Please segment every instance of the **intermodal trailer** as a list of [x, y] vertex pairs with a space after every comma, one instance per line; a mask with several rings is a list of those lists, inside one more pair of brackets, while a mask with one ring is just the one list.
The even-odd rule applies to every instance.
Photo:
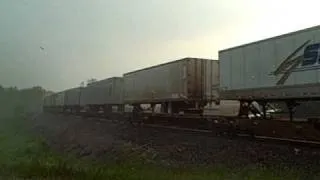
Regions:
[[277, 100], [300, 99], [320, 98], [320, 38], [320, 26], [314, 27], [271, 38], [219, 51], [220, 69], [220, 95], [222, 99], [251, 100], [249, 99], [260, 100]]
[[61, 92], [57, 92], [59, 93], [54, 94], [55, 104], [55, 108], [57, 112], [62, 112], [63, 110], [63, 108], [65, 104], [64, 99], [65, 101], [65, 92], [63, 91]]
[[60, 107], [64, 106], [64, 104], [65, 96], [64, 98], [65, 93], [63, 92], [59, 92], [55, 94], [55, 105]]
[[53, 106], [53, 98], [52, 94], [50, 95], [46, 95], [43, 100], [43, 107], [45, 111], [49, 109]]
[[194, 109], [208, 102], [214, 101], [219, 98], [218, 92], [219, 80], [219, 61], [214, 60], [195, 58], [186, 58], [158, 65], [135, 71], [124, 74], [124, 84], [125, 88], [124, 95], [124, 100], [125, 104], [163, 104], [168, 103], [163, 106], [169, 106], [170, 111], [178, 111], [178, 108], [183, 108], [185, 105], [189, 107], [194, 105]]
[[80, 96], [81, 88], [79, 87], [75, 87], [77, 88], [72, 88], [64, 91], [64, 111], [74, 112], [75, 111], [80, 111]]
[[123, 78], [121, 77], [113, 77], [111, 78], [105, 79], [89, 84], [85, 87], [81, 89], [81, 93], [80, 102], [81, 106], [86, 106], [91, 110], [96, 111], [102, 108], [105, 112], [105, 110], [111, 111], [113, 107], [115, 111], [121, 110], [121, 108], [123, 104]]

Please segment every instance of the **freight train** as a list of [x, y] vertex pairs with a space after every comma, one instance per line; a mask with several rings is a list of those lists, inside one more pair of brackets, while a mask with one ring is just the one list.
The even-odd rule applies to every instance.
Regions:
[[[294, 121], [294, 110], [303, 101], [320, 100], [320, 25], [310, 28], [259, 41], [219, 51], [219, 60], [215, 60], [195, 58], [186, 58], [126, 73], [121, 77], [114, 77], [92, 83], [84, 87], [78, 87], [70, 89], [45, 97], [44, 102], [44, 111], [79, 113], [98, 113], [108, 115], [112, 114], [129, 115], [134, 115], [138, 112], [144, 116], [183, 117], [193, 116], [203, 120], [233, 117], [244, 121], [250, 117], [254, 119], [277, 119], [276, 112], [280, 110], [287, 109], [289, 120]], [[312, 117], [314, 121], [318, 122], [317, 117]], [[279, 106], [282, 102], [286, 106]]]
[[44, 108], [53, 111], [81, 113], [80, 112], [94, 113], [101, 112], [106, 114], [117, 113], [132, 112], [134, 109], [147, 112], [149, 110], [154, 113], [165, 114], [203, 114], [203, 110], [206, 105], [219, 102], [219, 61], [206, 59], [191, 58], [182, 59], [135, 71], [124, 74], [123, 77], [114, 77], [95, 82], [83, 87], [78, 87], [70, 89], [45, 97], [44, 102]]

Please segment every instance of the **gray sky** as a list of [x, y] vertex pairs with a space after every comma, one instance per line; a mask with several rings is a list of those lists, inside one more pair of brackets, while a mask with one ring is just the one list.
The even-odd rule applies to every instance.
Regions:
[[91, 78], [101, 79], [113, 76], [120, 76], [124, 73], [149, 66], [185, 57], [195, 57], [217, 59], [219, 50], [261, 39], [301, 29], [320, 24], [319, 14], [320, 2], [313, 0], [294, 1], [285, 0], [149, 0], [47, 0], [0, 0], [0, 84], [7, 86], [28, 87], [35, 85], [40, 85], [47, 89], [58, 91], [79, 85], [81, 81]]

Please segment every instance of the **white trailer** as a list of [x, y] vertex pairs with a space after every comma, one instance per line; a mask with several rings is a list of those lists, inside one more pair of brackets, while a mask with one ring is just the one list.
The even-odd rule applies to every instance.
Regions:
[[205, 59], [193, 58], [185, 58], [182, 59], [159, 65], [124, 74], [124, 84], [125, 88], [124, 97], [124, 102], [127, 104], [163, 104], [164, 109], [177, 109], [173, 111], [178, 111], [178, 108], [183, 108], [187, 106], [193, 106], [197, 108], [204, 104], [218, 99], [219, 97], [218, 93], [219, 81], [219, 66], [218, 61]]
[[72, 88], [64, 91], [64, 111], [74, 112], [76, 111], [80, 111], [80, 98], [81, 88], [79, 87], [75, 87], [77, 88]]
[[86, 106], [86, 108], [88, 108], [98, 110], [102, 108], [102, 109], [111, 111], [113, 107], [117, 111], [122, 110], [123, 100], [123, 78], [121, 77], [114, 77], [106, 79], [102, 80], [92, 83], [81, 89], [80, 102], [81, 106]]
[[220, 79], [221, 97], [225, 99], [289, 99], [320, 98], [320, 51], [320, 26], [314, 27], [291, 33], [255, 42], [232, 48], [219, 51], [220, 69]]
[[264, 102], [272, 100], [282, 100], [286, 101], [290, 111], [295, 105], [295, 101], [300, 100], [320, 99], [320, 26], [314, 27], [271, 38], [231, 48], [219, 51], [220, 69], [220, 95], [222, 99], [249, 101], [255, 100]]
[[64, 105], [65, 96], [64, 98], [64, 92], [60, 92], [56, 94], [55, 95], [55, 105], [61, 107], [65, 106]]

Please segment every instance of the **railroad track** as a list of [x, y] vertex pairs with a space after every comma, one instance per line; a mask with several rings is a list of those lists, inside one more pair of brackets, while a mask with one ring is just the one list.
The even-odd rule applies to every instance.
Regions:
[[[262, 141], [268, 143], [278, 143], [288, 145], [296, 145], [309, 147], [316, 148], [320, 148], [320, 141], [316, 141], [300, 139], [290, 138], [284, 138], [268, 136], [260, 135], [256, 135], [249, 132], [239, 132], [233, 131], [235, 132], [230, 132], [230, 130], [226, 129], [222, 130], [220, 130], [219, 132], [220, 137], [237, 138], [244, 138], [252, 140]], [[159, 124], [152, 122], [154, 123], [141, 123], [133, 122], [131, 123], [134, 127], [141, 128], [155, 128], [173, 131], [184, 132], [201, 134], [205, 136], [214, 136], [218, 134], [214, 130], [191, 128], [182, 127], [178, 125], [167, 125], [159, 123]], [[110, 120], [100, 115], [92, 116], [85, 115], [87, 116], [76, 115], [72, 114], [75, 116], [79, 117], [92, 118], [93, 120], [97, 120], [102, 122], [107, 121], [115, 123], [123, 122], [124, 121], [114, 120]]]
[[[299, 145], [317, 148], [320, 148], [320, 142], [314, 141], [302, 140], [296, 139], [282, 138], [263, 136], [253, 135], [242, 133], [235, 133], [234, 135], [233, 133], [233, 138], [248, 138], [266, 142], [271, 143], [277, 143], [295, 145]], [[166, 129], [175, 131], [179, 131], [196, 133], [200, 133], [206, 135], [210, 135], [214, 134], [214, 132], [209, 130], [195, 129], [178, 127], [174, 126], [168, 126], [153, 124], [143, 124], [142, 127], [158, 128], [162, 129]]]

